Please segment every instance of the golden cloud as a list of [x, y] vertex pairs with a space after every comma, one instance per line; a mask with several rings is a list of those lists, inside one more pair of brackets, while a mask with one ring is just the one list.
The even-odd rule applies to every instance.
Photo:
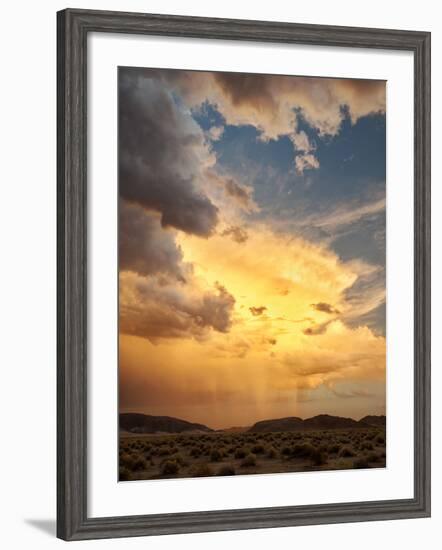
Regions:
[[[368, 268], [360, 262], [343, 263], [330, 249], [287, 235], [276, 235], [263, 225], [256, 225], [248, 234], [248, 241], [242, 244], [217, 234], [206, 240], [183, 233], [177, 234], [177, 243], [185, 261], [193, 266], [192, 284], [174, 282], [173, 288], [164, 282], [142, 283], [133, 273], [121, 274], [122, 329], [135, 322], [153, 335], [149, 340], [142, 338], [144, 330], [123, 330], [120, 340], [121, 392], [122, 405], [150, 410], [154, 413], [175, 415], [215, 425], [252, 421], [269, 416], [296, 414], [301, 403], [309, 402], [301, 397], [305, 391], [316, 392], [323, 388], [334, 388], [342, 382], [354, 384], [356, 394], [368, 383], [379, 383], [385, 380], [385, 339], [365, 327], [351, 328], [340, 319], [337, 312], [349, 310], [344, 294]], [[322, 330], [308, 332], [308, 328], [325, 325]], [[336, 316], [331, 320], [327, 304]], [[378, 389], [377, 398], [382, 400], [382, 390]]]
[[372, 80], [343, 79], [255, 74], [154, 70], [149, 73], [156, 78], [160, 78], [178, 89], [190, 106], [197, 107], [207, 101], [215, 106], [230, 125], [251, 125], [258, 129], [261, 139], [276, 139], [281, 136], [288, 136], [293, 143], [295, 155], [295, 166], [299, 172], [320, 167], [318, 160], [314, 154], [314, 146], [303, 131], [298, 131], [298, 113], [302, 114], [303, 118], [322, 135], [337, 135], [347, 110], [353, 123], [363, 116], [376, 113], [385, 112], [386, 100], [386, 87], [384, 81]]
[[[250, 185], [216, 169], [212, 142], [220, 138], [224, 127], [215, 127], [204, 133], [189, 113], [207, 101], [216, 106], [228, 125], [254, 125], [263, 141], [286, 135], [293, 144], [294, 162], [298, 172], [319, 167], [314, 143], [298, 126], [299, 114], [321, 135], [338, 133], [346, 110], [354, 124], [362, 116], [385, 111], [385, 82], [375, 81], [156, 70], [123, 69], [120, 81], [120, 290], [119, 294], [120, 348], [120, 407], [158, 414], [166, 414], [213, 425], [245, 424], [267, 417], [298, 415], [309, 406], [309, 413], [330, 412], [339, 409], [339, 396], [358, 396], [379, 409], [385, 405], [385, 338], [375, 334], [360, 320], [385, 302], [385, 282], [382, 268], [357, 260], [344, 262], [325, 244], [314, 244], [299, 236], [277, 231], [277, 219], [272, 226], [246, 221], [246, 216], [259, 211]], [[373, 203], [348, 205], [301, 220], [302, 224], [327, 229], [345, 225], [384, 212], [386, 199], [377, 197]], [[183, 102], [175, 102], [173, 91], [178, 91]]]

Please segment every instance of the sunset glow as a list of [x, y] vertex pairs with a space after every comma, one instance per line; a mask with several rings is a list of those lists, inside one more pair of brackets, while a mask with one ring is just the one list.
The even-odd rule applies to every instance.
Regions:
[[262, 419], [329, 413], [358, 419], [367, 414], [385, 414], [385, 82], [139, 69], [119, 69], [120, 148], [120, 322], [119, 371], [120, 411], [172, 416], [218, 428], [250, 425]]

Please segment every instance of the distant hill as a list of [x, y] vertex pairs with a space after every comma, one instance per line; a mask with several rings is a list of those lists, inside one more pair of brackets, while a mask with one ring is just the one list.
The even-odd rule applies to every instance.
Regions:
[[359, 422], [373, 426], [385, 428], [386, 426], [386, 416], [384, 415], [374, 416], [376, 415], [370, 415], [363, 417]]
[[[353, 429], [374, 426], [381, 427], [385, 427], [385, 417], [368, 416], [358, 421], [350, 418], [321, 414], [304, 420], [298, 417], [290, 417], [278, 419], [263, 420], [256, 423], [248, 430], [251, 432], [269, 432], [298, 431], [326, 430], [335, 429]], [[382, 417], [384, 420], [382, 425]]]
[[161, 432], [165, 433], [200, 432], [211, 432], [213, 430], [203, 424], [193, 423], [177, 418], [166, 416], [155, 416], [136, 413], [121, 413], [119, 416], [119, 424], [120, 430], [133, 433], [156, 433]]
[[386, 416], [382, 416], [368, 415], [357, 421], [351, 418], [322, 414], [306, 419], [298, 417], [288, 417], [276, 419], [269, 419], [256, 422], [252, 427], [232, 427], [221, 430], [214, 430], [205, 425], [191, 422], [168, 416], [156, 416], [137, 413], [121, 413], [119, 416], [120, 430], [131, 433], [151, 434], [160, 433], [205, 432], [222, 432], [226, 433], [245, 432], [258, 432], [311, 431], [341, 429], [351, 429], [375, 427], [386, 428]]
[[260, 421], [254, 424], [248, 431], [253, 432], [295, 431], [302, 430], [304, 421], [298, 417], [285, 417], [287, 418], [273, 419]]
[[364, 424], [351, 418], [335, 416], [325, 414], [321, 414], [304, 420], [305, 429], [319, 430], [324, 429], [346, 429], [359, 428]]

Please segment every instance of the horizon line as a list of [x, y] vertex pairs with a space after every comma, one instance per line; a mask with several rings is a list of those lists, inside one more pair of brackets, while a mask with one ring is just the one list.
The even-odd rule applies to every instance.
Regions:
[[287, 416], [283, 417], [267, 418], [260, 420], [258, 420], [248, 425], [232, 425], [222, 428], [213, 428], [208, 425], [201, 422], [191, 421], [179, 417], [167, 415], [158, 415], [135, 411], [119, 411], [118, 415], [125, 414], [140, 414], [145, 416], [169, 418], [190, 423], [191, 424], [199, 424], [214, 431], [236, 428], [249, 428], [260, 422], [273, 421], [281, 420], [291, 418], [297, 418], [304, 421], [321, 416], [331, 416], [337, 418], [350, 419], [356, 422], [359, 422], [368, 416], [382, 417], [386, 417], [386, 413], [380, 414], [367, 414], [358, 419], [348, 416], [342, 416], [334, 414], [324, 413], [319, 413], [315, 415], [304, 418], [297, 416]]

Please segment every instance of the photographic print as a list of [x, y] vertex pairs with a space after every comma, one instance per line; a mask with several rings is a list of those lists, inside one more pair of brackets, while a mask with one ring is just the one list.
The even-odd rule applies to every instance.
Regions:
[[377, 468], [386, 466], [386, 244], [386, 85], [385, 81], [293, 76], [118, 67], [119, 277], [119, 481]]

